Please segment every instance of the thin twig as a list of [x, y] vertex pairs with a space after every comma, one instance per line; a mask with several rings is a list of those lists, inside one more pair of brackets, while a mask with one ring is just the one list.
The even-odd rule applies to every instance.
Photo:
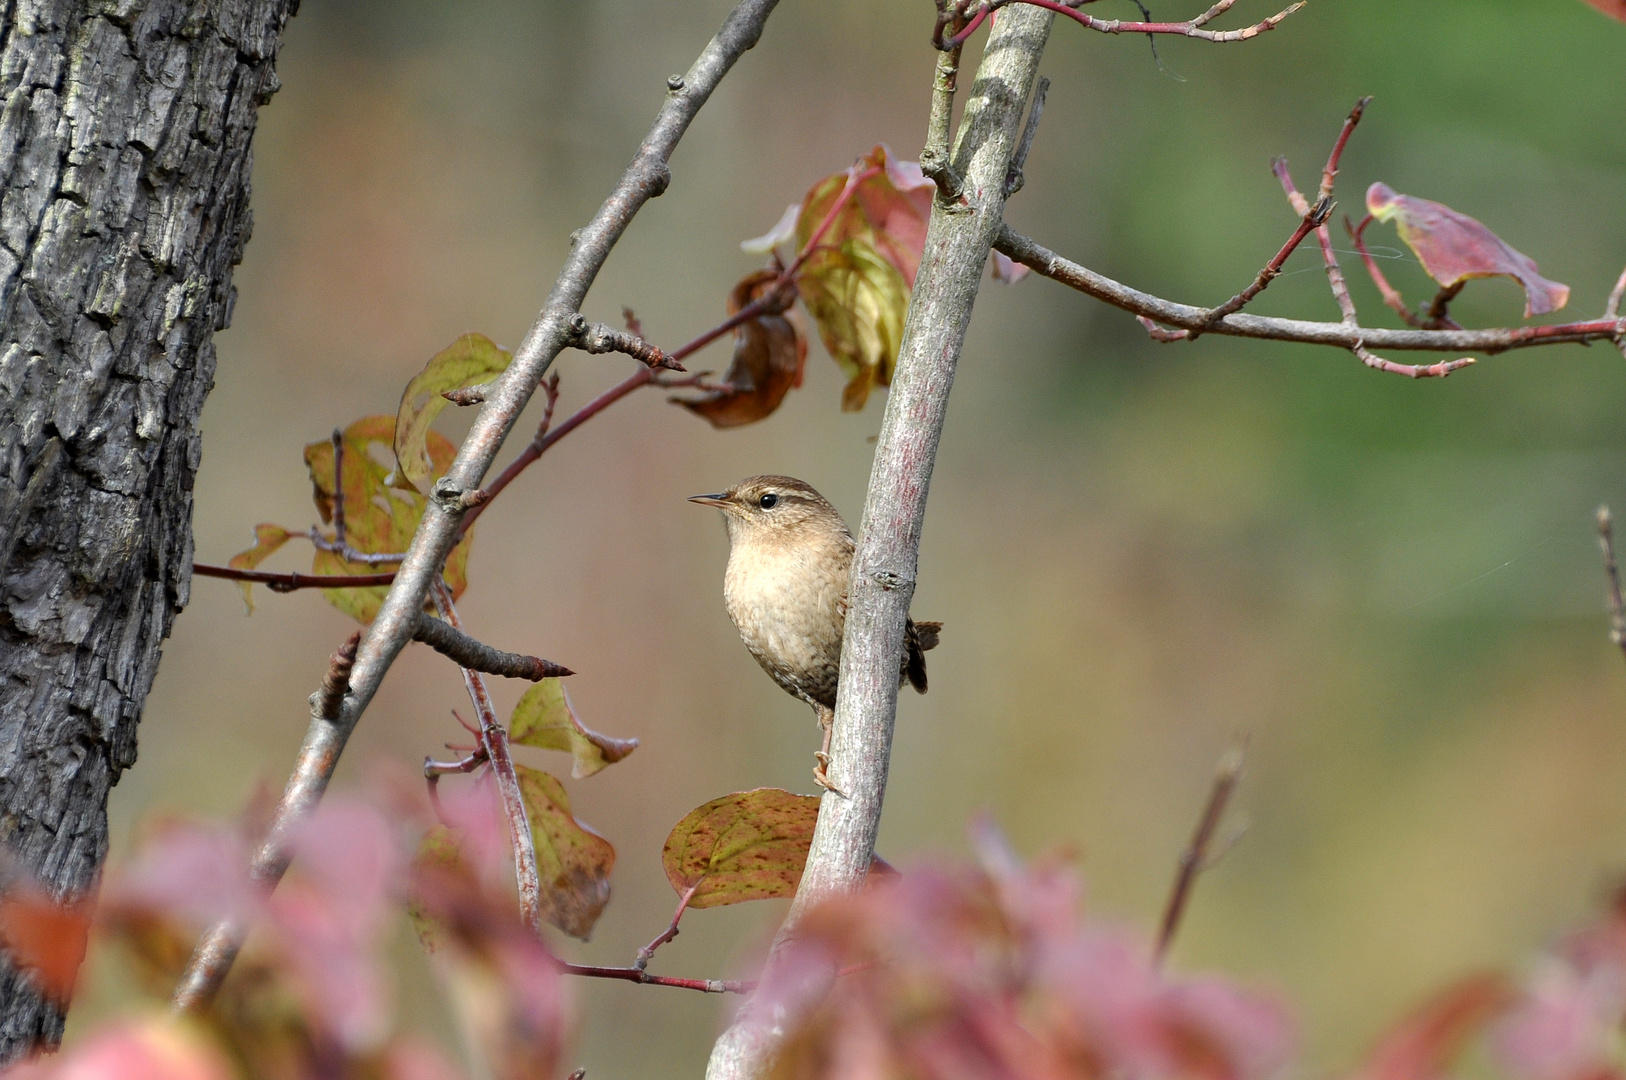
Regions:
[[1391, 285], [1364, 243], [1364, 232], [1374, 219], [1371, 214], [1367, 214], [1357, 227], [1346, 215], [1344, 219], [1345, 227], [1370, 277], [1380, 292], [1384, 303], [1398, 314], [1408, 325], [1419, 328], [1426, 328], [1423, 320], [1410, 309], [1399, 292]]
[[1626, 602], [1623, 598], [1622, 588], [1613, 545], [1612, 514], [1605, 504], [1597, 511], [1597, 523], [1606, 574], [1611, 621], [1610, 639], [1626, 653]]
[[1132, 288], [1071, 261], [1005, 226], [995, 240], [995, 249], [1051, 279], [1134, 314], [1156, 322], [1223, 335], [1336, 346], [1352, 350], [1355, 345], [1401, 351], [1476, 352], [1493, 353], [1545, 345], [1608, 340], [1626, 334], [1626, 317], [1577, 323], [1467, 330], [1390, 329], [1259, 316], [1241, 312], [1229, 315], [1213, 326], [1204, 325], [1208, 309], [1170, 301]]
[[[1328, 225], [1324, 221], [1316, 230], [1330, 287], [1345, 325], [1352, 326], [1358, 324], [1358, 316], [1331, 242]], [[1282, 185], [1289, 201], [1294, 210], [1302, 215], [1307, 214], [1309, 210], [1307, 199], [1294, 185], [1285, 157], [1276, 157], [1272, 163], [1272, 169]]]
[[579, 315], [570, 325], [576, 336], [575, 346], [590, 354], [603, 354], [616, 352], [631, 356], [651, 368], [679, 371], [686, 370], [682, 364], [642, 337], [626, 331], [618, 331], [602, 323], [590, 323]]
[[414, 639], [429, 646], [465, 668], [501, 677], [536, 681], [573, 675], [574, 671], [556, 663], [533, 656], [506, 652], [485, 644], [462, 632], [454, 622], [422, 614], [414, 631]]
[[359, 588], [391, 585], [396, 576], [395, 572], [357, 575], [317, 575], [292, 572], [278, 572], [247, 570], [207, 563], [194, 563], [192, 568], [195, 575], [266, 585], [272, 592], [285, 593], [311, 588], [333, 589], [340, 588]]
[[675, 938], [679, 933], [679, 924], [690, 902], [702, 882], [698, 881], [683, 893], [668, 927], [648, 944], [640, 949], [635, 960], [634, 967], [640, 971], [645, 969], [657, 950], [663, 945]]
[[[1624, 270], [1608, 297], [1604, 311], [1605, 318], [1617, 318], [1620, 314], [1620, 308], [1623, 300], [1626, 296], [1626, 270]], [[1626, 356], [1626, 329], [1613, 340], [1624, 358]]]
[[[1288, 240], [1262, 269], [1250, 285], [1227, 301], [1209, 311], [1204, 321], [1206, 327], [1211, 326], [1242, 308], [1269, 285], [1279, 275], [1286, 260], [1309, 233], [1323, 225], [1332, 210], [1333, 204], [1330, 197], [1321, 197], [1315, 206], [1302, 216], [1299, 224]], [[1187, 338], [1194, 340], [1200, 334], [1199, 329], [1187, 332]]]
[[1406, 365], [1387, 360], [1374, 354], [1366, 348], [1363, 342], [1358, 341], [1351, 346], [1351, 352], [1367, 366], [1377, 370], [1401, 375], [1415, 379], [1437, 377], [1443, 378], [1460, 369], [1475, 364], [1476, 360], [1470, 356], [1450, 361], [1442, 361], [1429, 365]]
[[1078, 11], [1059, 0], [984, 0], [959, 32], [953, 35], [943, 34], [944, 27], [940, 22], [933, 41], [937, 48], [946, 49], [960, 45], [976, 31], [991, 12], [1014, 3], [1037, 6], [1069, 18], [1087, 28], [1109, 34], [1134, 33], [1175, 35], [1217, 43], [1230, 43], [1248, 40], [1268, 31], [1305, 6], [1306, 0], [1299, 0], [1280, 12], [1251, 26], [1231, 31], [1211, 31], [1202, 28], [1213, 17], [1229, 8], [1235, 0], [1223, 0], [1196, 18], [1182, 22], [1142, 22], [1100, 19]]
[[1197, 877], [1209, 864], [1209, 850], [1228, 803], [1240, 781], [1248, 741], [1245, 735], [1220, 760], [1209, 796], [1190, 841], [1180, 856], [1176, 878], [1163, 914], [1154, 955], [1158, 963], [1164, 959], [1174, 938], [1188, 904]]
[[[963, 180], [954, 171], [949, 159], [949, 150], [954, 98], [957, 91], [957, 77], [962, 55], [962, 46], [956, 46], [939, 53], [936, 64], [926, 140], [920, 155], [921, 173], [934, 181], [939, 196], [951, 201], [960, 197]], [[939, 22], [944, 18], [944, 7], [940, 4]]]
[[349, 677], [361, 637], [361, 631], [357, 629], [331, 657], [329, 667], [313, 703], [316, 714], [330, 721], [339, 719], [344, 697], [348, 690]]
[[[497, 719], [488, 689], [480, 672], [465, 666], [462, 670], [466, 686], [477, 715], [481, 748], [490, 764], [509, 830], [522, 920], [539, 937], [542, 931], [541, 888], [534, 842], [522, 793], [509, 749], [506, 731]], [[437, 581], [432, 590], [433, 601], [441, 618], [449, 628], [461, 631], [460, 620], [449, 588]]]
[[[448, 493], [475, 490], [497, 455], [514, 423], [558, 355], [569, 343], [568, 319], [577, 312], [618, 239], [644, 204], [664, 191], [670, 180], [669, 159], [693, 119], [729, 70], [757, 41], [778, 0], [739, 0], [684, 78], [683, 86], [666, 94], [655, 122], [633, 159], [588, 225], [574, 234], [571, 250], [538, 317], [494, 387], [443, 481]], [[286, 840], [291, 828], [317, 805], [351, 733], [372, 700], [392, 664], [409, 641], [429, 593], [459, 535], [468, 507], [453, 498], [431, 500], [395, 579], [357, 653], [343, 715], [337, 723], [317, 717], [310, 726], [267, 839], [253, 859], [255, 879], [274, 885], [288, 864]], [[182, 980], [181, 1001], [190, 1006], [205, 1004], [218, 988], [241, 941], [242, 928], [226, 921], [210, 929]]]
[[560, 962], [559, 974], [574, 976], [619, 980], [642, 984], [693, 990], [705, 993], [725, 993], [742, 994], [749, 993], [757, 985], [756, 981], [691, 979], [652, 975], [637, 967], [606, 967], [582, 965]]
[[1023, 188], [1025, 181], [1025, 164], [1035, 139], [1050, 83], [1048, 77], [1040, 76], [1037, 82], [1029, 109], [1026, 125], [1006, 176], [1004, 196], [1008, 199]]
[[331, 437], [334, 460], [334, 477], [332, 507], [332, 519], [335, 535], [335, 541], [341, 548], [346, 546], [345, 494], [343, 484], [343, 471], [344, 443], [342, 429], [334, 428]]

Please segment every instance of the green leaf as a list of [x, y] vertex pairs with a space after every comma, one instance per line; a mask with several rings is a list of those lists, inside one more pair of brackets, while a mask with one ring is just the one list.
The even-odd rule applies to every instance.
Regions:
[[[794, 231], [799, 248], [806, 245], [846, 187], [850, 178], [871, 174], [860, 180], [848, 202], [837, 211], [834, 221], [819, 242], [836, 247], [853, 238], [865, 241], [900, 272], [908, 289], [913, 286], [923, 251], [931, 208], [936, 189], [933, 181], [923, 175], [917, 163], [894, 159], [884, 145], [877, 145], [848, 169], [820, 180], [805, 195]], [[763, 240], [775, 239], [779, 227]]]
[[459, 338], [431, 359], [421, 372], [408, 383], [402, 395], [394, 433], [394, 450], [398, 464], [399, 479], [419, 492], [426, 492], [436, 472], [444, 469], [431, 459], [427, 444], [431, 423], [449, 403], [442, 395], [446, 391], [489, 382], [506, 369], [513, 356], [482, 335], [472, 332]]
[[[295, 534], [277, 525], [263, 523], [255, 526], [255, 546], [232, 557], [227, 565], [235, 569], [253, 569], [284, 545]], [[252, 584], [245, 581], [237, 583], [242, 592], [248, 613], [253, 613]]]
[[1369, 213], [1380, 222], [1394, 221], [1398, 234], [1419, 259], [1427, 273], [1442, 286], [1452, 287], [1474, 277], [1507, 276], [1519, 281], [1526, 293], [1525, 318], [1558, 310], [1568, 302], [1570, 287], [1541, 277], [1534, 261], [1516, 250], [1481, 223], [1442, 204], [1397, 193], [1381, 181], [1370, 186], [1366, 198]]
[[[379, 414], [357, 420], [342, 432], [344, 500], [347, 544], [356, 551], [369, 554], [404, 553], [426, 508], [427, 499], [416, 492], [392, 487], [386, 482], [391, 470], [379, 459], [392, 460], [395, 417]], [[306, 445], [304, 455], [313, 483], [313, 498], [324, 523], [332, 523], [335, 499], [334, 450], [330, 439]], [[373, 620], [387, 591], [387, 585], [366, 588], [324, 589], [323, 596], [338, 609], [366, 624]], [[313, 561], [313, 573], [321, 575], [350, 575], [386, 572], [394, 566], [350, 562], [334, 552], [317, 549]], [[472, 528], [452, 551], [445, 564], [444, 577], [455, 598], [465, 590], [467, 558], [473, 534]], [[427, 450], [434, 468], [444, 471], [455, 455], [455, 450], [447, 439], [430, 430], [426, 437]], [[324, 530], [329, 541], [335, 539], [334, 529]]]
[[639, 744], [637, 739], [617, 739], [595, 732], [583, 725], [572, 709], [561, 679], [544, 679], [527, 690], [516, 705], [510, 720], [510, 741], [519, 744], [570, 753], [573, 757], [572, 777], [576, 779], [586, 778], [629, 755]]
[[695, 887], [689, 906], [695, 908], [723, 906], [755, 900], [793, 897], [803, 872], [819, 809], [820, 799], [771, 787], [726, 795], [694, 809], [673, 828], [663, 848], [663, 865], [668, 879], [680, 895]]
[[[447, 882], [458, 882], [472, 892], [478, 889], [474, 876], [463, 857], [459, 833], [444, 825], [436, 825], [423, 838], [411, 864], [411, 880], [444, 886]], [[416, 888], [408, 894], [407, 913], [421, 944], [427, 952], [434, 953], [444, 946], [448, 939], [448, 931], [441, 918]]]
[[610, 897], [609, 877], [615, 861], [615, 851], [611, 843], [573, 817], [563, 784], [548, 773], [515, 765], [516, 772], [527, 811], [536, 852], [541, 891], [541, 903], [546, 919], [561, 931], [586, 941]]
[[821, 247], [808, 259], [796, 280], [803, 300], [818, 325], [823, 344], [849, 377], [841, 405], [844, 411], [861, 411], [874, 385], [889, 385], [895, 365], [910, 295], [909, 287], [896, 267], [862, 239], [850, 239], [835, 248]]

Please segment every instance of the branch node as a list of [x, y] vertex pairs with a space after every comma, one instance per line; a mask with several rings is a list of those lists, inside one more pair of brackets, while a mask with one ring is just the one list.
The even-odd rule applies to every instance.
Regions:
[[682, 91], [686, 85], [685, 78], [679, 74], [673, 74], [667, 78], [666, 83], [667, 87], [670, 92], [675, 93]]
[[461, 407], [483, 404], [487, 399], [487, 395], [495, 386], [494, 382], [443, 391], [441, 396], [452, 403]]
[[505, 652], [480, 642], [442, 620], [420, 613], [414, 628], [412, 638], [429, 646], [465, 668], [496, 676], [534, 681], [572, 675], [573, 671], [556, 663], [533, 656]]
[[623, 330], [616, 330], [603, 323], [586, 324], [584, 319], [582, 330], [576, 334], [577, 339], [573, 344], [578, 348], [590, 354], [622, 353], [631, 356], [651, 368], [683, 372], [687, 370], [681, 363], [656, 346], [634, 333]]
[[348, 690], [349, 678], [363, 632], [357, 630], [334, 652], [319, 690], [311, 698], [312, 716], [331, 722], [340, 720], [344, 698]]

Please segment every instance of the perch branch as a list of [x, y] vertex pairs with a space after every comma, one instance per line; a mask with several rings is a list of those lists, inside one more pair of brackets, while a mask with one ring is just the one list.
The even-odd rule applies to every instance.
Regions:
[[[872, 862], [890, 759], [905, 623], [913, 593], [930, 479], [958, 359], [993, 240], [1000, 227], [1005, 183], [1053, 14], [1026, 6], [1006, 12], [995, 24], [968, 98], [949, 165], [965, 180], [966, 202], [951, 207], [935, 199], [883, 417], [863, 515], [860, 542], [853, 556], [829, 773], [832, 785], [846, 795], [824, 794], [798, 893], [769, 953], [764, 977], [770, 979], [798, 922], [822, 900], [859, 889]], [[755, 1080], [769, 1069], [787, 1022], [756, 1005], [749, 1000], [713, 1048], [707, 1080]]]
[[1240, 779], [1246, 752], [1245, 736], [1223, 756], [1218, 766], [1209, 796], [1190, 841], [1180, 856], [1176, 878], [1163, 914], [1154, 955], [1159, 963], [1165, 958], [1179, 927], [1198, 876], [1211, 862], [1209, 852], [1228, 803]]
[[533, 681], [573, 675], [574, 671], [563, 666], [537, 657], [506, 652], [485, 644], [463, 633], [455, 623], [421, 614], [412, 636], [415, 640], [427, 645], [464, 667], [486, 674]]
[[[570, 343], [569, 320], [577, 312], [614, 245], [644, 204], [664, 191], [670, 180], [669, 158], [696, 114], [738, 59], [755, 44], [778, 0], [740, 0], [678, 86], [670, 87], [654, 124], [629, 165], [588, 225], [574, 234], [570, 253], [541, 312], [495, 385], [449, 470], [447, 494], [474, 490], [491, 465], [512, 426], [560, 352]], [[287, 830], [319, 802], [344, 747], [391, 665], [411, 638], [418, 617], [469, 510], [454, 497], [432, 499], [379, 612], [358, 649], [345, 707], [339, 720], [315, 719], [310, 727], [268, 838], [253, 862], [256, 878], [273, 885], [285, 867]], [[183, 978], [183, 986], [196, 986], [189, 1003], [204, 1004], [218, 987], [219, 977], [204, 977], [195, 961]], [[234, 954], [241, 930], [226, 923], [210, 929], [206, 941], [224, 940]], [[223, 976], [229, 957], [217, 972]]]

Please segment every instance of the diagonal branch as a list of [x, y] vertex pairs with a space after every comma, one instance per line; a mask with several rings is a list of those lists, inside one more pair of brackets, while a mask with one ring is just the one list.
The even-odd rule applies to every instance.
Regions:
[[[460, 496], [476, 489], [555, 357], [571, 343], [570, 323], [617, 241], [644, 204], [664, 191], [670, 180], [668, 160], [693, 119], [731, 67], [757, 42], [777, 0], [740, 0], [685, 76], [668, 82], [668, 93], [653, 126], [607, 199], [586, 226], [573, 235], [571, 251], [540, 313], [493, 389], [445, 478], [438, 486], [379, 612], [361, 644], [351, 676], [351, 690], [339, 719], [314, 718], [284, 793], [272, 833], [253, 860], [255, 876], [273, 886], [288, 864], [284, 839], [293, 820], [308, 814], [322, 797], [343, 748], [394, 661], [410, 640], [420, 614], [469, 509]], [[212, 997], [231, 960], [203, 975], [196, 956], [182, 983], [195, 989], [180, 1007], [201, 1006]], [[240, 940], [239, 929], [224, 924], [210, 930], [206, 942], [226, 944], [233, 955]]]
[[1180, 856], [1176, 878], [1162, 918], [1154, 955], [1159, 962], [1165, 958], [1176, 934], [1187, 906], [1198, 875], [1217, 859], [1209, 853], [1227, 806], [1241, 778], [1248, 738], [1244, 735], [1220, 760], [1208, 798], [1190, 841]]
[[[421, 614], [413, 632], [413, 639], [429, 646], [465, 668], [486, 674], [535, 681], [572, 675], [574, 671], [556, 663], [532, 656], [505, 652], [485, 644], [462, 632], [457, 623]], [[437, 582], [436, 595], [440, 595], [442, 588]], [[450, 606], [449, 593], [445, 605]]]

